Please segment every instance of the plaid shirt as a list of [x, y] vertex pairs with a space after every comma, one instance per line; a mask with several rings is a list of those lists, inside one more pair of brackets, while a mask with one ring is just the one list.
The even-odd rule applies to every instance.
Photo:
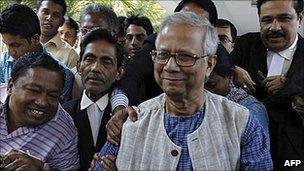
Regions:
[[[240, 170], [272, 170], [273, 166], [269, 150], [270, 149], [270, 145], [268, 137], [264, 132], [262, 127], [255, 117], [249, 114], [249, 119], [241, 140], [241, 149], [240, 166]], [[191, 161], [188, 150], [187, 139], [187, 135], [195, 131], [201, 124], [203, 120], [204, 116], [204, 108], [193, 115], [185, 117], [177, 117], [166, 113], [164, 116], [164, 125], [167, 133], [169, 137], [174, 143], [182, 148], [180, 159], [176, 170], [193, 170]], [[115, 146], [107, 141], [99, 154], [100, 157], [105, 155], [110, 154], [117, 156], [118, 155], [119, 147]], [[100, 164], [100, 162], [96, 162], [94, 170], [97, 171], [103, 170]]]

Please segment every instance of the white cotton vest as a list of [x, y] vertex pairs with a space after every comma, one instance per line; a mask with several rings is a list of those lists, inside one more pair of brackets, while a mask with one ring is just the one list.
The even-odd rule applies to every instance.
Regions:
[[[189, 152], [192, 164], [194, 170], [238, 170], [240, 165], [241, 143], [241, 138], [247, 124], [249, 116], [248, 109], [229, 100], [224, 97], [213, 94], [209, 92], [205, 91], [206, 99], [204, 120], [197, 130], [187, 136], [187, 140]], [[173, 143], [166, 133], [164, 125], [164, 110], [165, 94], [160, 95], [139, 105], [136, 109], [139, 115], [138, 121], [134, 122], [127, 120], [123, 127], [122, 134], [121, 144], [117, 158], [116, 163], [118, 170], [176, 170], [181, 153], [181, 148]]]

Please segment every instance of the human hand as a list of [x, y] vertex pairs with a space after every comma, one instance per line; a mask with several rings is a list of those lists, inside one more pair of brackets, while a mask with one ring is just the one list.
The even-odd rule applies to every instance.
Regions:
[[255, 84], [251, 78], [248, 72], [242, 68], [237, 66], [235, 66], [234, 75], [234, 80], [235, 84], [241, 87], [247, 92], [251, 94], [255, 93], [255, 91], [256, 91], [254, 86]]
[[98, 153], [95, 153], [93, 157], [93, 159], [90, 164], [90, 169], [89, 167], [88, 171], [93, 171], [93, 169], [95, 166], [95, 162], [97, 162], [99, 158]]
[[9, 153], [5, 155], [3, 159], [4, 165], [4, 170], [7, 171], [13, 170], [24, 171], [30, 171], [28, 170], [35, 171], [39, 171], [43, 170], [44, 163], [40, 160], [35, 157], [22, 151], [14, 149], [13, 151], [12, 149]]
[[270, 76], [266, 78], [262, 81], [262, 85], [265, 87], [265, 91], [270, 94], [273, 94], [277, 92], [283, 87], [286, 80], [287, 79], [283, 76], [279, 75], [275, 76]]
[[131, 107], [127, 107], [116, 112], [109, 121], [106, 126], [107, 132], [107, 140], [113, 144], [119, 147], [121, 134], [123, 123], [127, 118], [129, 115], [129, 119], [134, 122], [137, 120], [137, 114], [135, 110]]
[[115, 161], [116, 161], [116, 156], [112, 155], [105, 155], [107, 156], [103, 156], [101, 159], [101, 164], [104, 170], [107, 171], [116, 171], [117, 169]]

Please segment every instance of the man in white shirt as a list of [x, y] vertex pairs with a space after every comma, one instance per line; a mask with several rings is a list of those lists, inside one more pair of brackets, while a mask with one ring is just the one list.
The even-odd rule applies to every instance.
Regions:
[[79, 141], [78, 143], [80, 159], [81, 170], [88, 170], [91, 159], [92, 160], [94, 153], [99, 152], [106, 141], [106, 124], [110, 118], [111, 106], [109, 96], [117, 82], [119, 81], [123, 74], [122, 64], [123, 60], [123, 48], [116, 42], [111, 33], [103, 29], [97, 29], [88, 33], [84, 38], [80, 46], [81, 47], [80, 56], [81, 56], [79, 65], [77, 67], [83, 84], [85, 89], [84, 90], [81, 98], [77, 100], [71, 101], [63, 105], [64, 109], [69, 112], [73, 119], [78, 130], [78, 137]]
[[37, 16], [39, 17], [41, 29], [41, 36], [40, 40], [51, 54], [56, 58], [62, 62], [71, 69], [76, 66], [79, 56], [73, 48], [69, 44], [65, 42], [60, 39], [60, 35], [57, 29], [64, 24], [64, 16], [66, 12], [66, 4], [64, 0], [60, 1], [46, 0], [37, 0]]

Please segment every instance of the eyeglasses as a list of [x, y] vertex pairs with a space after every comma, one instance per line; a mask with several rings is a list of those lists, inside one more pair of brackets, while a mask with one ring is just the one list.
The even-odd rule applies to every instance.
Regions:
[[83, 27], [79, 29], [80, 33], [83, 35], [85, 35], [89, 32], [103, 27], [95, 26], [95, 27], [89, 28], [87, 28]]
[[171, 57], [175, 57], [174, 58], [178, 66], [185, 67], [190, 67], [194, 65], [196, 61], [196, 60], [207, 57], [208, 55], [199, 56], [191, 53], [182, 52], [178, 53], [174, 53], [172, 54], [168, 52], [164, 51], [160, 51], [154, 50], [151, 52], [152, 60], [155, 62], [161, 64], [167, 64], [167, 63]]

